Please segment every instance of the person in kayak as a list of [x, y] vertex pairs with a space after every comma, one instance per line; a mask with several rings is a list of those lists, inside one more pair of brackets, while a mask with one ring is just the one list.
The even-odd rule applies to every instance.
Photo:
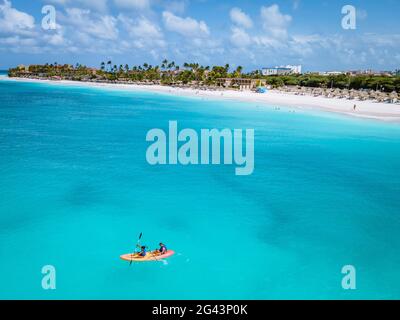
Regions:
[[161, 255], [166, 253], [167, 251], [167, 247], [164, 245], [166, 244], [160, 243], [159, 244], [160, 247], [159, 250], [158, 250]]
[[146, 256], [147, 252], [146, 248], [145, 246], [141, 246], [141, 251], [139, 252], [139, 256], [144, 257]]

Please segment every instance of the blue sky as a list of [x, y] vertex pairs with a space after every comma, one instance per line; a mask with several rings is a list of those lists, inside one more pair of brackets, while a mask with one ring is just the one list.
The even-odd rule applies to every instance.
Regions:
[[[19, 64], [46, 63], [80, 63], [98, 67], [102, 61], [112, 60], [117, 65], [127, 63], [131, 65], [144, 63], [157, 64], [165, 58], [181, 64], [185, 62], [198, 62], [205, 65], [223, 64], [228, 63], [233, 66], [242, 65], [247, 71], [266, 66], [301, 64], [306, 71], [362, 69], [389, 70], [400, 68], [400, 0], [346, 0], [275, 0], [271, 1], [263, 0], [231, 1], [219, 0], [16, 0], [0, 0], [0, 70]], [[346, 30], [342, 28], [342, 9], [343, 5], [352, 5], [357, 9], [356, 30]], [[56, 30], [46, 30], [42, 29], [42, 6], [51, 4], [56, 8]]]

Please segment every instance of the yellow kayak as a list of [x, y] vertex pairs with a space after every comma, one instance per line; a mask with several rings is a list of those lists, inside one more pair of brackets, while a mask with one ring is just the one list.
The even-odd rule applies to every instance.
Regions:
[[139, 253], [132, 253], [124, 254], [120, 256], [121, 259], [126, 261], [143, 262], [154, 261], [158, 261], [171, 256], [176, 253], [172, 250], [168, 250], [165, 254], [161, 254], [157, 251], [149, 252], [144, 257], [139, 255]]

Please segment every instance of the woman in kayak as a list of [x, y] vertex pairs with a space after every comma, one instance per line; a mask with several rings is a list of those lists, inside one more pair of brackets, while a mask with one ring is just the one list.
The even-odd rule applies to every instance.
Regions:
[[146, 247], [145, 246], [141, 246], [141, 250], [138, 254], [140, 255], [138, 256], [145, 257], [147, 253]]

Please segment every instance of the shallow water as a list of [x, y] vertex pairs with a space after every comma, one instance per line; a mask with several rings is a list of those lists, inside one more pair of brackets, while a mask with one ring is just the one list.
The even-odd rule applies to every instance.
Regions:
[[[23, 298], [198, 299], [265, 299], [400, 298], [400, 215], [400, 126], [321, 113], [313, 113], [283, 108], [276, 110], [251, 104], [183, 98], [143, 92], [133, 92], [33, 83], [2, 81], [0, 88], [0, 298]], [[254, 128], [256, 133], [255, 150], [255, 172], [250, 176], [234, 176], [234, 166], [150, 166], [146, 161], [146, 132], [153, 128], [168, 129], [168, 120], [177, 120], [179, 128]], [[178, 253], [165, 262], [127, 264], [118, 255], [133, 251], [139, 232], [143, 232], [142, 243], [154, 248], [160, 240]], [[349, 263], [357, 269], [357, 290], [343, 291], [341, 268]], [[41, 267], [53, 264], [57, 273], [57, 290], [42, 290]]]

